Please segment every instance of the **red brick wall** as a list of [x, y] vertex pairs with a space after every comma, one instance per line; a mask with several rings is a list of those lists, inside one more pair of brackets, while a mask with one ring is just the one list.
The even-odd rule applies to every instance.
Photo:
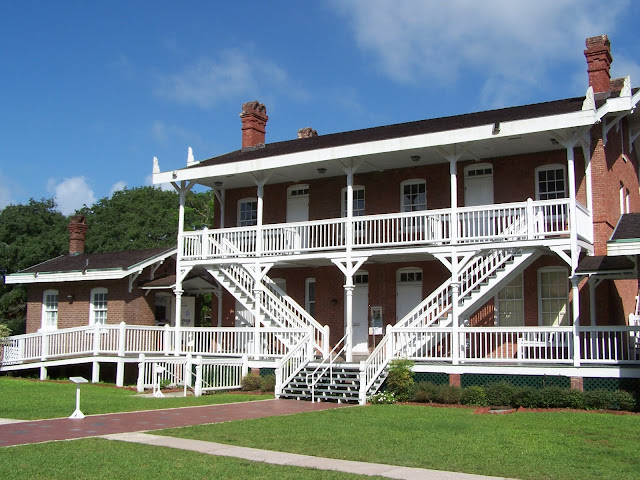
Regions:
[[[35, 332], [42, 327], [42, 309], [43, 291], [50, 289], [58, 290], [58, 329], [89, 325], [90, 311], [90, 295], [93, 288], [103, 287], [108, 289], [107, 300], [107, 324], [117, 324], [123, 321], [128, 324], [137, 325], [155, 325], [154, 311], [155, 303], [155, 293], [149, 293], [146, 297], [135, 281], [131, 294], [128, 290], [129, 280], [125, 278], [120, 280], [98, 281], [84, 281], [34, 284], [28, 285], [26, 332], [31, 333]], [[158, 276], [166, 272], [175, 272], [175, 262], [166, 260], [156, 273]], [[145, 269], [138, 279], [149, 279], [149, 269]], [[68, 295], [73, 295], [73, 302], [68, 299]]]

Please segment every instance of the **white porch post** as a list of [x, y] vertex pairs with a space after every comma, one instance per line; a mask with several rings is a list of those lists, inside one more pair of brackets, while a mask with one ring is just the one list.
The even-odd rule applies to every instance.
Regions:
[[571, 249], [571, 276], [574, 276], [578, 261], [579, 251], [578, 253], [577, 236], [577, 218], [576, 195], [575, 165], [574, 158], [574, 149], [575, 143], [572, 138], [566, 145], [567, 155], [567, 163], [569, 190], [570, 237]]
[[222, 304], [223, 294], [222, 289], [219, 285], [213, 292], [217, 299], [217, 326], [218, 328], [222, 327]]
[[571, 278], [572, 288], [572, 300], [573, 334], [573, 358], [575, 367], [579, 367], [581, 363], [580, 348], [580, 341], [579, 330], [580, 318], [579, 314], [580, 310], [579, 305], [579, 290], [578, 286], [579, 282], [579, 278], [575, 276]]
[[458, 228], [457, 209], [458, 205], [457, 190], [457, 158], [449, 158], [450, 170], [450, 185], [451, 207], [451, 228], [450, 235], [452, 244], [456, 244], [458, 240]]
[[452, 326], [451, 352], [453, 365], [457, 365], [459, 363], [460, 351], [460, 332], [458, 298], [460, 285], [458, 275], [458, 259], [457, 254], [454, 249], [451, 258], [451, 304]]
[[[353, 272], [351, 268], [348, 268], [350, 274], [345, 276], [346, 281], [344, 286], [345, 292], [345, 322], [347, 338], [346, 341], [346, 362], [352, 362], [353, 338], [353, 293], [354, 289], [353, 278]], [[347, 209], [346, 232], [346, 253], [347, 265], [351, 267], [351, 258], [353, 239], [353, 164], [346, 170], [347, 176], [347, 192], [346, 205]]]
[[261, 354], [260, 333], [260, 327], [264, 320], [261, 307], [263, 291], [262, 284], [262, 270], [259, 263], [262, 252], [262, 238], [263, 210], [264, 180], [257, 182], [257, 214], [256, 227], [255, 250], [256, 262], [254, 272], [254, 290], [253, 290], [255, 302], [254, 307], [254, 345], [253, 353], [254, 359], [259, 359]]

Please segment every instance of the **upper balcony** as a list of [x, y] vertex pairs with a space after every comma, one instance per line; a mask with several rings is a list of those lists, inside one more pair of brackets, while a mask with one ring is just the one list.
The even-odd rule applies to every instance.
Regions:
[[476, 247], [480, 244], [499, 246], [517, 242], [546, 243], [553, 241], [568, 244], [573, 227], [578, 239], [589, 244], [593, 243], [593, 228], [591, 214], [584, 206], [576, 201], [576, 219], [570, 217], [570, 199], [535, 201], [530, 199], [524, 202], [468, 207], [443, 209], [353, 217], [350, 226], [347, 218], [335, 218], [302, 222], [186, 232], [181, 236], [180, 260], [202, 262], [225, 259], [272, 257], [338, 253], [348, 251], [378, 251], [386, 253], [402, 252], [412, 247]]

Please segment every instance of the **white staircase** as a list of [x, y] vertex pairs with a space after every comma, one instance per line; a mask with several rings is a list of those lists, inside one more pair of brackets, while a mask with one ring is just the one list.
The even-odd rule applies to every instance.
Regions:
[[[328, 337], [326, 329], [322, 326], [297, 303], [277, 286], [269, 277], [264, 275], [261, 287], [260, 308], [263, 315], [265, 327], [295, 328], [306, 329], [312, 326], [314, 348], [320, 353], [326, 352]], [[240, 302], [249, 312], [253, 313], [256, 301], [255, 290], [255, 279], [249, 270], [241, 264], [227, 264], [208, 268], [209, 274]]]

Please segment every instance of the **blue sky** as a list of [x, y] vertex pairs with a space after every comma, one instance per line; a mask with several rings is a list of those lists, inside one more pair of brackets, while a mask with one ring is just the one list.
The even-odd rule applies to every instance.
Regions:
[[267, 142], [292, 139], [301, 127], [312, 126], [321, 134], [583, 95], [587, 87], [584, 41], [587, 36], [608, 34], [612, 44], [613, 76], [631, 75], [633, 86], [640, 86], [640, 34], [637, 28], [640, 2], [576, 0], [530, 1], [502, 0], [430, 2], [415, 0], [359, 0], [292, 3], [243, 0], [239, 2], [111, 1], [107, 2], [0, 0], [0, 57], [4, 66], [0, 75], [0, 206], [27, 202], [29, 198], [55, 197], [63, 214], [111, 194], [116, 189], [150, 184], [153, 157], [158, 156], [162, 171], [185, 166], [189, 145], [197, 161], [240, 148], [241, 135], [239, 115], [242, 102], [260, 100], [268, 110]]

